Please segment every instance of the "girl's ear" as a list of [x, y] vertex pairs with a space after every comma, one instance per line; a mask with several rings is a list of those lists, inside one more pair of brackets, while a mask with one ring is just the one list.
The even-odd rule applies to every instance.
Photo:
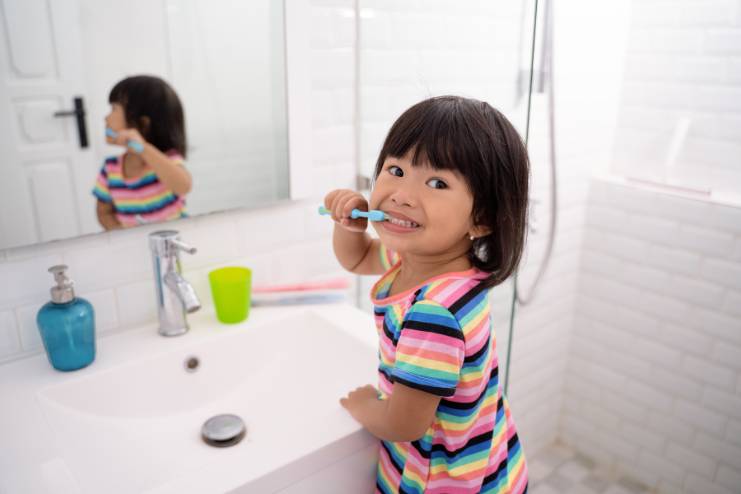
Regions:
[[144, 136], [148, 135], [149, 133], [151, 122], [150, 118], [147, 116], [141, 116], [139, 120], [139, 124], [141, 132]]
[[484, 226], [473, 226], [469, 232], [469, 238], [472, 237], [475, 239], [485, 236], [491, 233], [492, 229], [488, 227]]

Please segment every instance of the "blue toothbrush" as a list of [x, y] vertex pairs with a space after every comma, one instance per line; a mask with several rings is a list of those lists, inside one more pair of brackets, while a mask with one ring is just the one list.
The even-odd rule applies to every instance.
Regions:
[[[375, 222], [384, 221], [389, 218], [385, 212], [378, 210], [372, 210], [367, 212], [357, 209], [353, 209], [350, 216], [353, 219], [362, 218], [360, 217], [366, 218], [371, 221], [377, 221]], [[318, 212], [322, 215], [329, 215], [332, 213], [323, 206], [320, 206]]]
[[[137, 141], [129, 140], [127, 144], [129, 148], [130, 148], [137, 153], [142, 153], [144, 149], [143, 145]], [[117, 136], [119, 134], [110, 128], [106, 128], [106, 135], [114, 140]]]

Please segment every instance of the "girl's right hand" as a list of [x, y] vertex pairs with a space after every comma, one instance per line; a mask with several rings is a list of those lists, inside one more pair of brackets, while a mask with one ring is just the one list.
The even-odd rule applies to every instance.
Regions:
[[331, 213], [331, 217], [337, 224], [350, 231], [357, 232], [364, 232], [367, 228], [368, 220], [364, 218], [351, 219], [350, 215], [353, 209], [358, 209], [362, 211], [368, 211], [368, 202], [360, 193], [346, 189], [337, 189], [327, 194], [324, 199], [324, 205]]

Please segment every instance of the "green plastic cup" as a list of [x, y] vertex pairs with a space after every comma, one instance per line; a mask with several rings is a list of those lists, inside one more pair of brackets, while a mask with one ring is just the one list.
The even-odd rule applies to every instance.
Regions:
[[234, 324], [246, 320], [249, 314], [251, 287], [251, 270], [245, 267], [225, 267], [214, 270], [209, 273], [209, 280], [217, 318], [222, 323]]

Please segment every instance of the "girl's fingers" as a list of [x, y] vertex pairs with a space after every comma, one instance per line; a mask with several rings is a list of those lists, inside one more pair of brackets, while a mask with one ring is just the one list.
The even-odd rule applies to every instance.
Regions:
[[348, 199], [343, 210], [343, 216], [350, 217], [353, 209], [367, 209], [367, 205], [365, 200], [362, 196], [354, 195]]

